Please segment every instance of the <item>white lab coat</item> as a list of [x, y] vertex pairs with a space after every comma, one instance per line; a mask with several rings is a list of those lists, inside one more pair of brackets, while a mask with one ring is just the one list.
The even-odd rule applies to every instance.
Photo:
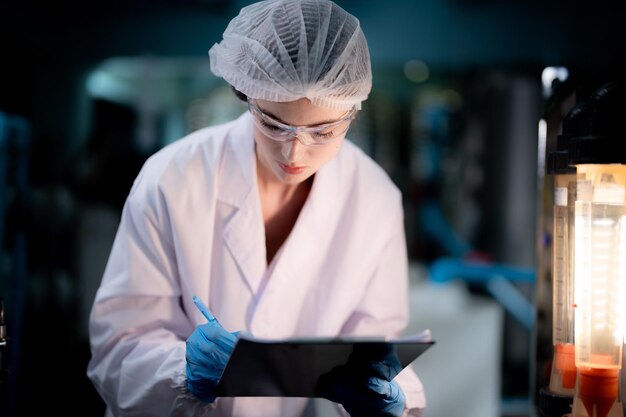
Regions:
[[[257, 186], [251, 116], [247, 112], [231, 123], [199, 130], [160, 150], [147, 161], [133, 185], [124, 208], [120, 224], [90, 318], [90, 339], [92, 356], [86, 372], [107, 405], [108, 416], [223, 416], [262, 417], [299, 416], [307, 400], [295, 398], [220, 398], [212, 405], [203, 404], [185, 390], [185, 342], [197, 325], [207, 322], [191, 301], [194, 294], [200, 297], [228, 331], [245, 330], [258, 337], [283, 338], [297, 336], [373, 335], [399, 335], [408, 321], [408, 271], [400, 193], [381, 168], [349, 141], [344, 141], [336, 158], [326, 164], [316, 173], [312, 189], [290, 234], [268, 268], [266, 258], [264, 227]], [[409, 366], [397, 378], [405, 394], [411, 415], [417, 415], [426, 406], [421, 382]]]

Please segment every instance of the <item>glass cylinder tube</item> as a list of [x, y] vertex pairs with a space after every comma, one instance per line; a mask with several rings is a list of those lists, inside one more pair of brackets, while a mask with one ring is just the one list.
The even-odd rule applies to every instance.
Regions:
[[626, 226], [626, 165], [588, 165], [577, 165], [578, 172], [584, 175], [585, 179], [578, 182], [577, 197], [575, 205], [575, 275], [575, 355], [579, 376], [577, 394], [589, 416], [605, 417], [615, 406], [617, 399], [617, 387], [624, 336], [623, 330], [624, 270], [622, 263], [626, 243], [623, 230]]
[[553, 233], [552, 256], [553, 328], [554, 359], [550, 381], [550, 388], [553, 392], [573, 396], [576, 378], [576, 371], [574, 355], [574, 295], [573, 272], [570, 261], [573, 257], [571, 251], [572, 242], [570, 236], [573, 227], [570, 227], [570, 207], [574, 208], [571, 190], [576, 186], [576, 174], [556, 174], [554, 178]]

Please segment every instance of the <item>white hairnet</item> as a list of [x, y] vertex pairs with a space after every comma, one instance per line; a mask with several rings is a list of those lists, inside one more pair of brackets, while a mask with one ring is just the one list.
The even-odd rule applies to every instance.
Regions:
[[331, 1], [325, 0], [269, 0], [255, 3], [241, 9], [240, 13], [229, 24], [224, 32], [222, 41], [212, 46], [209, 51], [211, 70], [214, 74], [223, 78], [237, 90], [251, 98], [279, 102], [292, 101], [306, 97], [317, 106], [336, 109], [359, 108], [370, 92], [372, 80], [369, 51], [365, 37], [356, 18]]

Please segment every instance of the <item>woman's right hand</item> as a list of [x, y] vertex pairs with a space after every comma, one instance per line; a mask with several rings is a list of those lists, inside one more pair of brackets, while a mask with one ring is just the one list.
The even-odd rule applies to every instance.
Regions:
[[238, 332], [232, 333], [226, 331], [214, 318], [205, 324], [197, 326], [186, 342], [186, 364], [187, 386], [189, 391], [202, 401], [212, 402], [216, 399], [214, 392], [234, 347]]

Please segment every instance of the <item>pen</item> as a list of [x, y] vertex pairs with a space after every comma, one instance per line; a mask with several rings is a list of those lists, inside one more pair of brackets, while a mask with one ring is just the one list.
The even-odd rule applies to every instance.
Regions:
[[191, 298], [196, 306], [208, 321], [216, 321], [216, 319], [209, 310], [207, 306], [196, 296], [195, 295]]

